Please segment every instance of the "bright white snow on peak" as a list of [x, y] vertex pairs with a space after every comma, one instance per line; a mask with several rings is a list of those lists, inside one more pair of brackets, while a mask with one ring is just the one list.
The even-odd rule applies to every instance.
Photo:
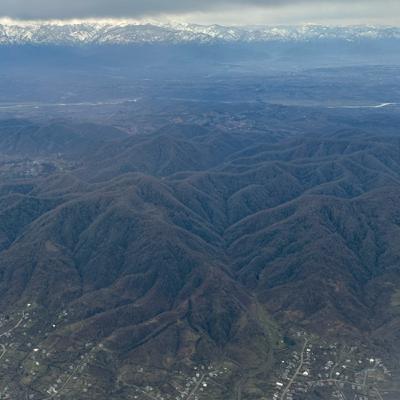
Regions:
[[153, 43], [157, 42], [174, 43], [185, 43], [189, 42], [210, 43], [218, 41], [229, 42], [300, 41], [336, 39], [345, 40], [378, 39], [400, 39], [400, 28], [396, 27], [359, 26], [328, 26], [314, 25], [290, 26], [243, 26], [199, 25], [173, 21], [163, 22], [152, 20], [113, 19], [61, 20], [39, 21], [25, 21], [6, 19], [2, 18], [0, 22], [0, 44], [6, 45], [17, 44], [114, 44]]

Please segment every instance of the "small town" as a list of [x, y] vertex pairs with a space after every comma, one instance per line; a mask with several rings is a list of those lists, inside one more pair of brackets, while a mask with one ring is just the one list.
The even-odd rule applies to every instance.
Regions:
[[343, 345], [322, 343], [302, 331], [296, 334], [303, 344], [300, 350], [293, 351], [290, 358], [281, 361], [280, 372], [275, 383], [272, 396], [272, 400], [297, 400], [308, 399], [313, 395], [317, 398], [322, 395], [326, 398], [342, 400], [374, 400], [391, 399], [386, 383], [391, 380], [392, 374], [380, 358], [373, 355], [366, 356], [364, 352], [354, 346], [349, 348]]
[[[391, 393], [396, 393], [396, 388], [391, 388], [392, 372], [379, 357], [372, 354], [366, 355], [365, 350], [355, 346], [349, 347], [336, 343], [326, 343], [315, 337], [304, 332], [296, 332], [296, 345], [283, 350], [275, 368], [271, 382], [267, 383], [265, 395], [260, 400], [304, 400], [322, 395], [326, 398], [341, 400], [393, 400]], [[90, 395], [95, 389], [94, 384], [87, 378], [86, 369], [95, 364], [99, 352], [104, 350], [104, 344], [86, 343], [84, 354], [69, 364], [66, 369], [56, 373], [52, 370], [48, 377], [44, 377], [50, 366], [51, 351], [29, 341], [29, 330], [37, 313], [29, 302], [23, 310], [15, 316], [5, 315], [0, 316], [0, 346], [1, 376], [0, 399], [15, 399], [12, 385], [5, 379], [10, 378], [9, 374], [17, 368], [17, 374], [27, 388], [34, 388], [36, 380], [40, 377], [41, 382], [48, 382], [46, 387], [25, 392], [27, 400], [40, 400], [63, 399], [65, 395], [78, 392]], [[148, 384], [141, 386], [132, 384], [129, 390], [130, 396], [136, 400], [204, 400], [212, 398], [218, 399], [224, 391], [233, 371], [229, 364], [221, 365], [196, 365], [175, 372], [175, 378], [168, 384], [173, 390], [166, 394]], [[47, 327], [49, 332], [58, 328], [69, 316], [66, 310], [58, 315], [57, 320]], [[146, 368], [138, 365], [135, 371], [136, 376], [146, 376]], [[240, 392], [237, 398], [246, 399]], [[48, 334], [43, 330], [43, 337]]]

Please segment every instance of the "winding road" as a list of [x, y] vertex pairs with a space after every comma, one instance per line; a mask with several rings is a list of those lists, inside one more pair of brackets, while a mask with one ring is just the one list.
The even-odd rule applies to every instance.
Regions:
[[303, 368], [304, 362], [304, 354], [309, 341], [308, 341], [307, 337], [302, 348], [302, 349], [300, 357], [300, 361], [299, 365], [294, 374], [288, 383], [288, 384], [285, 388], [280, 397], [280, 400], [284, 400], [291, 387], [297, 378], [300, 373], [301, 369]]
[[21, 319], [19, 320], [15, 326], [6, 331], [1, 334], [0, 333], [0, 338], [9, 334], [10, 333], [11, 333], [21, 325], [25, 317], [25, 313], [23, 311]]

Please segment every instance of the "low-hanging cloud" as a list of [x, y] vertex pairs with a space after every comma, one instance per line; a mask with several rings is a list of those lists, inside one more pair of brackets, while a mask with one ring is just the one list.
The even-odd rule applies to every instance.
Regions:
[[285, 4], [299, 4], [307, 1], [301, 0], [1, 0], [0, 5], [0, 15], [9, 17], [25, 19], [70, 18], [103, 17], [124, 17], [137, 18], [145, 16], [151, 16], [170, 13], [177, 14], [198, 11], [206, 11], [225, 7], [228, 11], [231, 8], [254, 6], [277, 6]]
[[361, 13], [360, 20], [368, 18], [369, 15], [374, 16], [379, 11], [383, 20], [392, 16], [394, 12], [399, 11], [399, 0], [356, 0], [352, 1], [346, 0], [0, 0], [0, 17], [7, 17], [19, 19], [60, 19], [83, 18], [130, 18], [157, 17], [161, 15], [179, 15], [193, 13], [199, 13], [208, 14], [225, 12], [229, 14], [235, 14], [240, 17], [241, 13], [247, 14], [249, 9], [268, 10], [275, 11], [281, 8], [293, 14], [297, 11], [304, 14], [304, 10], [311, 6], [316, 10], [321, 9], [321, 14], [327, 6], [335, 10], [335, 18], [344, 15]]

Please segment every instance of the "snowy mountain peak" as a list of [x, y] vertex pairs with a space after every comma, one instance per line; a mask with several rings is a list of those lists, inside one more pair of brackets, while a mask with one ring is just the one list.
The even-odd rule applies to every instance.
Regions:
[[197, 42], [201, 43], [224, 42], [255, 42], [278, 41], [304, 41], [338, 39], [342, 40], [383, 39], [400, 39], [400, 27], [354, 26], [338, 27], [314, 25], [292, 26], [249, 26], [241, 27], [235, 26], [229, 27], [217, 25], [208, 26], [176, 22], [161, 23], [156, 21], [113, 20], [37, 21], [16, 21], [3, 18], [0, 22], [0, 44], [4, 45], [21, 44], [58, 44], [63, 45], [86, 44], [123, 44], [146, 43], [184, 43]]

